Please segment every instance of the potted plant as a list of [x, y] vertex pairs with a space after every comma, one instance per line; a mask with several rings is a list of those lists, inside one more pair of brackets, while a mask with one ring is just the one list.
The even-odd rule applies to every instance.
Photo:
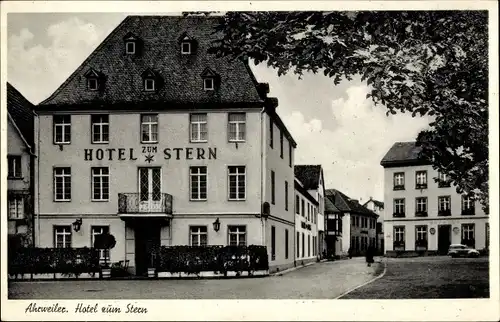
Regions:
[[[107, 253], [111, 249], [116, 245], [116, 240], [114, 236], [108, 232], [104, 232], [106, 233], [100, 234], [95, 236], [94, 247], [95, 248], [101, 250], [105, 250]], [[107, 260], [109, 256], [105, 256], [104, 259], [104, 263], [101, 268], [101, 273], [103, 278], [109, 278], [111, 275], [111, 269], [109, 264]]]

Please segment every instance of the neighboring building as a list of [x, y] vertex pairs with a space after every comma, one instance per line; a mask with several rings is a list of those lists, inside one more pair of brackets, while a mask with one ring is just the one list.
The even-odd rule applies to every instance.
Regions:
[[33, 195], [35, 155], [34, 134], [34, 120], [33, 105], [9, 83], [7, 83], [7, 114], [8, 118], [7, 137], [7, 162], [8, 166], [7, 181], [7, 196], [8, 232], [9, 236], [18, 236], [21, 244], [25, 246], [33, 246], [33, 212], [34, 200]]
[[149, 264], [151, 249], [160, 245], [267, 245], [271, 271], [294, 266], [294, 151], [296, 143], [276, 112], [277, 99], [267, 97], [269, 85], [257, 83], [247, 62], [215, 57], [207, 53], [217, 21], [207, 17], [128, 16], [54, 93], [37, 107], [39, 114], [39, 194], [37, 247], [91, 247], [95, 235], [109, 230], [117, 239], [116, 247], [110, 251], [110, 262], [128, 260], [132, 274], [144, 275]]
[[319, 256], [318, 229], [318, 202], [307, 190], [301, 182], [297, 179], [295, 179], [295, 258], [296, 264], [303, 264], [314, 261]]
[[342, 229], [342, 237], [343, 241], [341, 250], [342, 254], [334, 254], [337, 255], [342, 255], [347, 254], [350, 247], [353, 255], [364, 255], [369, 246], [375, 247], [376, 243], [376, 224], [378, 215], [360, 204], [357, 200], [350, 198], [338, 190], [332, 189], [326, 189], [326, 195], [335, 206], [338, 211], [333, 213], [339, 215], [343, 222]]
[[384, 217], [383, 213], [384, 207], [384, 203], [380, 201], [374, 199], [371, 197], [367, 202], [362, 205], [376, 213], [379, 217], [377, 218], [376, 229], [377, 240], [376, 247], [378, 254], [384, 254], [384, 244], [383, 221]]
[[484, 249], [487, 244], [488, 216], [482, 209], [478, 202], [467, 196], [458, 194], [444, 175], [440, 174], [427, 162], [419, 158], [420, 149], [415, 142], [396, 142], [383, 158], [381, 164], [384, 168], [384, 203], [393, 207], [385, 211], [384, 225], [385, 235], [385, 250], [387, 255], [393, 255], [397, 252], [420, 253], [433, 253], [446, 254], [450, 244], [465, 244], [478, 249]]
[[318, 254], [321, 258], [326, 247], [326, 241], [324, 233], [325, 227], [325, 201], [324, 174], [321, 165], [296, 165], [294, 168], [295, 176], [309, 193], [318, 202], [317, 219], [318, 241], [317, 239], [318, 247]]
[[325, 252], [327, 258], [334, 258], [335, 256], [339, 256], [343, 254], [343, 214], [335, 206], [328, 196], [324, 200], [325, 202], [325, 239], [326, 245]]

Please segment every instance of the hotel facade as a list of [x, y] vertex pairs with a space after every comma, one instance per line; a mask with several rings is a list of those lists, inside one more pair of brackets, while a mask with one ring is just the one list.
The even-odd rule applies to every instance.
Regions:
[[37, 107], [39, 115], [35, 135], [39, 150], [36, 192], [36, 247], [91, 247], [95, 236], [108, 230], [116, 239], [116, 246], [106, 255], [111, 262], [128, 261], [130, 271], [138, 275], [146, 274], [152, 250], [161, 245], [266, 245], [268, 250], [270, 271], [294, 266], [294, 158], [295, 142], [276, 112], [277, 99], [267, 97], [269, 87], [256, 81], [247, 62], [214, 57], [207, 53], [216, 21], [211, 17], [128, 16], [54, 93]]
[[383, 158], [381, 164], [384, 168], [384, 216], [385, 250], [387, 255], [393, 255], [398, 252], [432, 254], [446, 254], [450, 244], [463, 244], [481, 250], [488, 246], [489, 231], [488, 216], [482, 209], [478, 201], [456, 192], [456, 187], [450, 184], [446, 177], [435, 170], [426, 162], [418, 158], [420, 149], [415, 142], [396, 142]]

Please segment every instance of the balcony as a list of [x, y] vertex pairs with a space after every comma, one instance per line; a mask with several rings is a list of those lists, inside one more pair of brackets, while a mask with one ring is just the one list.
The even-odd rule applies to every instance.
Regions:
[[121, 214], [172, 214], [173, 204], [173, 199], [172, 195], [165, 193], [118, 193], [118, 213]]

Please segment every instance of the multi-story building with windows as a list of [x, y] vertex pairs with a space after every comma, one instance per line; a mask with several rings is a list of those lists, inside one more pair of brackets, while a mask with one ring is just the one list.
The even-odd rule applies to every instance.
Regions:
[[384, 168], [384, 203], [393, 207], [387, 206], [384, 214], [385, 246], [386, 254], [390, 255], [399, 252], [419, 253], [430, 254], [435, 253], [446, 254], [450, 244], [464, 244], [479, 249], [487, 247], [488, 225], [488, 216], [482, 209], [479, 203], [466, 195], [456, 193], [456, 187], [452, 186], [446, 176], [435, 171], [429, 163], [419, 158], [420, 149], [415, 142], [396, 142], [383, 158], [381, 164]]
[[33, 198], [35, 154], [35, 149], [33, 133], [34, 125], [34, 118], [33, 105], [18, 91], [9, 83], [7, 83], [7, 157], [7, 207], [8, 233], [10, 237], [16, 236], [17, 240], [16, 242], [24, 246], [33, 246], [33, 206], [34, 198]]
[[373, 199], [371, 196], [370, 199], [362, 205], [364, 206], [378, 215], [376, 226], [376, 236], [377, 234], [376, 244], [377, 254], [384, 254], [384, 242], [383, 223], [383, 219], [384, 203], [380, 201]]
[[[326, 189], [326, 195], [337, 209], [327, 218], [333, 217], [334, 220], [343, 222], [341, 229], [342, 239], [341, 249], [335, 249], [335, 256], [346, 255], [350, 249], [353, 255], [364, 255], [368, 247], [376, 247], [376, 224], [378, 215], [362, 205], [356, 200], [349, 197], [336, 189]], [[330, 230], [329, 225], [327, 221], [327, 232]], [[336, 228], [338, 231], [338, 226], [336, 223]]]
[[52, 95], [38, 106], [39, 120], [36, 133], [40, 156], [37, 187], [37, 247], [78, 247], [91, 246], [95, 235], [108, 231], [115, 236], [117, 244], [107, 255], [111, 262], [126, 260], [132, 272], [139, 275], [146, 273], [152, 249], [161, 245], [267, 245], [271, 271], [293, 266], [294, 218], [294, 151], [296, 144], [277, 113], [277, 99], [267, 97], [269, 86], [257, 83], [246, 61], [218, 58], [206, 53], [213, 39], [216, 20], [203, 17], [129, 16], [118, 26]]
[[317, 202], [317, 214], [315, 219], [317, 219], [316, 225], [317, 229], [317, 251], [317, 255], [321, 258], [326, 248], [326, 241], [324, 232], [325, 228], [325, 194], [323, 170], [321, 165], [295, 165], [295, 177], [300, 183]]
[[316, 260], [319, 255], [318, 230], [318, 209], [319, 203], [307, 190], [301, 182], [296, 177], [295, 182], [295, 258], [296, 264], [305, 264]]

